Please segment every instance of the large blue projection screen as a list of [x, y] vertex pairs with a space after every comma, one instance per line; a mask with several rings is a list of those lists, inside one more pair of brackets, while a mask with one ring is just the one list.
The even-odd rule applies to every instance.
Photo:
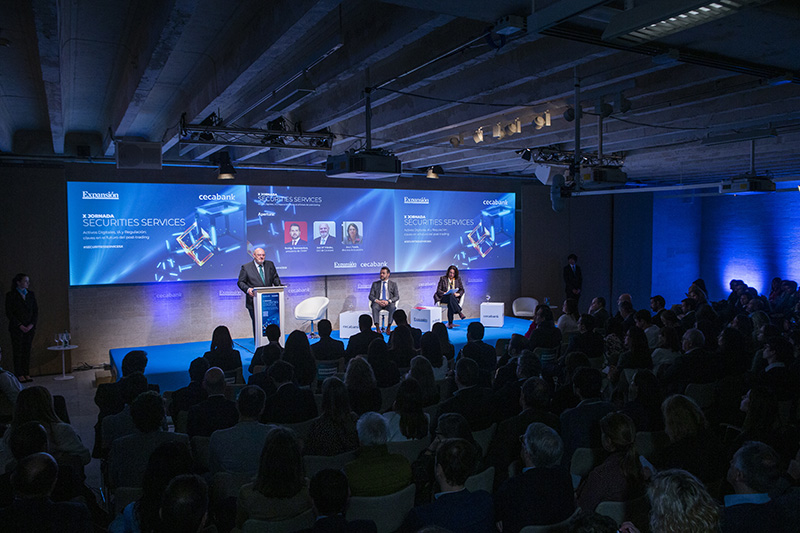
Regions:
[[282, 277], [373, 273], [383, 265], [400, 272], [443, 270], [452, 263], [463, 269], [514, 268], [514, 193], [501, 193], [320, 188], [68, 182], [68, 212], [70, 285], [122, 284], [196, 280], [234, 279], [254, 248], [262, 247]]

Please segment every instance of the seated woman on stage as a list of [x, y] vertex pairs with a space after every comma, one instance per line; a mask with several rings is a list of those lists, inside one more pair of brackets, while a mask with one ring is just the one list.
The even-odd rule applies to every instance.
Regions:
[[440, 277], [434, 299], [435, 303], [445, 303], [447, 306], [448, 329], [453, 327], [453, 322], [454, 314], [458, 314], [461, 319], [466, 319], [459, 304], [459, 299], [465, 292], [464, 286], [460, 277], [458, 269], [455, 265], [448, 266], [447, 275]]
[[240, 354], [238, 350], [233, 349], [233, 341], [230, 332], [226, 326], [220, 325], [213, 332], [210, 351], [206, 352], [203, 357], [208, 360], [210, 367], [217, 367], [227, 373], [242, 367], [242, 363]]

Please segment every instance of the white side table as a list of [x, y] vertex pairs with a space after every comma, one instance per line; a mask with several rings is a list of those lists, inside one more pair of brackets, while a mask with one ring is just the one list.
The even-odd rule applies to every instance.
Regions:
[[410, 325], [419, 329], [425, 332], [431, 331], [434, 323], [441, 322], [441, 308], [438, 306], [423, 306], [412, 308], [410, 312]]
[[65, 351], [75, 349], [79, 347], [76, 345], [69, 345], [65, 346], [49, 346], [47, 349], [51, 351], [61, 351], [62, 369], [62, 376], [58, 376], [52, 379], [61, 381], [74, 379], [74, 375], [66, 375], [65, 368]]
[[486, 327], [503, 327], [504, 323], [504, 302], [484, 302], [480, 304], [480, 322]]
[[339, 327], [340, 325], [339, 336], [340, 339], [348, 339], [353, 335], [359, 333], [358, 319], [361, 313], [354, 311], [347, 311], [339, 314]]

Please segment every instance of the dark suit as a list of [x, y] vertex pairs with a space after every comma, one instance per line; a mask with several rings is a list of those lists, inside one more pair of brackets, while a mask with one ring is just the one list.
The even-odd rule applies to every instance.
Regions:
[[[14, 364], [14, 373], [18, 376], [28, 375], [30, 363], [31, 348], [38, 318], [38, 305], [33, 291], [28, 290], [25, 298], [15, 289], [6, 294], [5, 308], [12, 345], [12, 349]], [[35, 326], [27, 332], [22, 332], [18, 327], [31, 325]]]
[[201, 383], [192, 381], [187, 386], [173, 392], [171, 401], [169, 407], [169, 413], [174, 419], [180, 411], [187, 411], [193, 406], [207, 399], [207, 394]]
[[536, 327], [529, 337], [529, 345], [531, 350], [541, 347], [542, 348], [557, 348], [560, 346], [562, 338], [562, 334], [553, 321], [546, 321]]
[[255, 366], [264, 366], [268, 367], [277, 360], [281, 359], [283, 353], [283, 349], [278, 342], [271, 343], [261, 346], [256, 350], [247, 371], [252, 373]]
[[466, 418], [472, 432], [488, 428], [494, 421], [494, 415], [491, 389], [478, 386], [473, 386], [457, 390], [452, 397], [440, 403], [435, 417], [431, 419], [433, 434], [440, 415], [453, 412], [460, 414]]
[[473, 492], [465, 489], [455, 492], [443, 493], [432, 503], [412, 508], [399, 531], [406, 532], [417, 531], [425, 526], [438, 526], [454, 533], [477, 533], [481, 532], [494, 533], [495, 529], [492, 497], [488, 492], [481, 490]]
[[239, 414], [235, 402], [228, 400], [222, 395], [215, 395], [209, 397], [204, 401], [191, 407], [188, 413], [187, 433], [190, 437], [195, 436], [205, 436], [209, 437], [214, 431], [231, 427], [238, 423]]
[[238, 287], [246, 294], [246, 307], [250, 315], [253, 325], [254, 337], [255, 335], [254, 304], [253, 299], [247, 292], [251, 288], [267, 286], [280, 286], [281, 282], [274, 265], [273, 261], [265, 260], [263, 263], [264, 277], [263, 281], [254, 260], [245, 264], [241, 267], [237, 283]]
[[604, 340], [602, 336], [592, 331], [589, 331], [573, 336], [565, 353], [566, 354], [573, 352], [583, 352], [590, 358], [602, 357], [604, 353]]
[[596, 311], [590, 314], [595, 317], [596, 321], [596, 327], [599, 328], [605, 329], [607, 320], [611, 317], [609, 313], [605, 308], [601, 308]]
[[582, 274], [580, 266], [576, 265], [574, 267], [574, 272], [571, 265], [566, 265], [563, 269], [563, 276], [565, 284], [565, 294], [567, 299], [571, 298], [579, 301], [580, 292], [574, 294], [573, 290], [576, 290], [580, 291], [582, 287]]
[[93, 531], [90, 512], [85, 504], [73, 502], [54, 502], [49, 498], [30, 498], [28, 499], [16, 499], [11, 506], [0, 511], [0, 522], [2, 531], [10, 531], [36, 533], [56, 531], [60, 533], [83, 533]]
[[313, 393], [307, 389], [301, 389], [292, 382], [280, 384], [275, 394], [267, 398], [265, 408], [261, 418], [261, 423], [270, 423], [285, 424], [302, 422], [317, 417], [318, 412]]
[[565, 468], [558, 466], [547, 468], [533, 468], [507, 480], [495, 493], [495, 521], [502, 521], [504, 533], [516, 533], [528, 525], [546, 525], [558, 523], [570, 517], [575, 509], [575, 503], [571, 476]]
[[303, 238], [298, 238], [297, 242], [296, 244], [292, 244], [292, 240], [288, 241], [290, 242], [285, 243], [285, 246], [289, 247], [298, 246], [305, 246], [307, 245], [307, 241], [302, 239]]
[[371, 330], [365, 332], [361, 332], [350, 337], [345, 354], [348, 361], [354, 357], [361, 355], [367, 355], [369, 345], [374, 339], [383, 338], [381, 334]]
[[[421, 340], [422, 332], [420, 328], [416, 328], [408, 324], [409, 330], [410, 328], [414, 347], [415, 350], [420, 350], [421, 346]], [[391, 345], [392, 343], [392, 339], [397, 329], [396, 327], [391, 333], [389, 337], [388, 344]]]
[[368, 520], [358, 520], [348, 521], [340, 514], [338, 515], [319, 517], [312, 528], [308, 528], [300, 531], [300, 533], [377, 533], [377, 528], [375, 522]]
[[311, 345], [312, 354], [316, 360], [321, 361], [334, 360], [345, 357], [345, 347], [343, 342], [329, 337], [321, 336], [317, 343]]
[[393, 314], [395, 310], [395, 304], [399, 299], [399, 290], [396, 283], [391, 280], [386, 280], [386, 299], [390, 303], [384, 308], [375, 302], [382, 299], [382, 281], [379, 280], [372, 283], [369, 295], [369, 300], [371, 304], [373, 323], [379, 326], [379, 314], [381, 310], [386, 310], [389, 315], [387, 323], [387, 327], [391, 326]]
[[682, 394], [689, 383], [705, 384], [714, 382], [718, 378], [717, 365], [717, 359], [715, 355], [707, 352], [700, 347], [678, 357], [670, 365], [662, 365], [658, 377], [660, 382], [667, 387], [667, 392]]
[[599, 398], [590, 398], [582, 401], [574, 408], [565, 410], [560, 416], [561, 434], [564, 444], [564, 452], [561, 464], [569, 465], [572, 455], [577, 448], [601, 448], [601, 433], [599, 422], [606, 414], [616, 411], [616, 406]]

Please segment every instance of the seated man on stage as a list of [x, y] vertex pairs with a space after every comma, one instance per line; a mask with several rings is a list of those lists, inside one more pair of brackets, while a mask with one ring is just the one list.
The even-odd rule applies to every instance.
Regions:
[[[373, 282], [369, 295], [369, 299], [371, 304], [373, 322], [377, 331], [388, 333], [390, 332], [396, 302], [399, 300], [399, 291], [396, 283], [389, 280], [390, 274], [389, 268], [384, 266], [380, 271], [380, 280]], [[382, 330], [380, 326], [380, 311], [385, 310], [389, 313], [385, 330]]]

